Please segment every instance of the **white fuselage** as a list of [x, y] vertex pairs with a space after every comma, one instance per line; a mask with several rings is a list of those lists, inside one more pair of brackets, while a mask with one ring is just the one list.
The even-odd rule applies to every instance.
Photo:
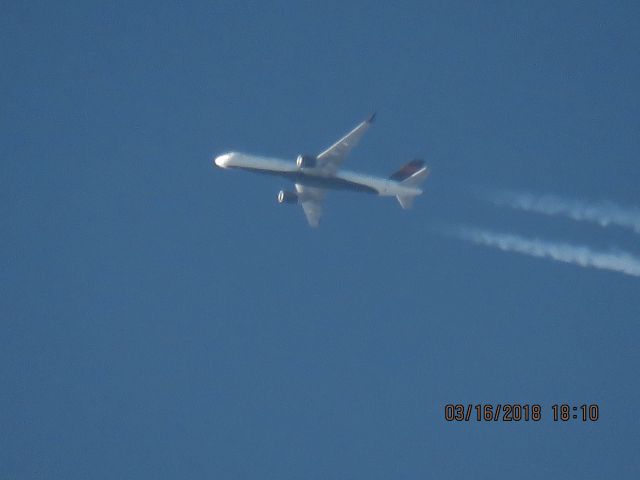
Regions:
[[294, 162], [279, 159], [246, 154], [237, 152], [229, 152], [215, 158], [214, 164], [221, 168], [234, 168], [261, 173], [281, 176], [303, 185], [328, 189], [360, 191], [377, 194], [381, 196], [414, 196], [422, 194], [422, 190], [414, 186], [407, 185], [394, 180], [341, 170], [334, 173], [321, 168], [299, 168]]

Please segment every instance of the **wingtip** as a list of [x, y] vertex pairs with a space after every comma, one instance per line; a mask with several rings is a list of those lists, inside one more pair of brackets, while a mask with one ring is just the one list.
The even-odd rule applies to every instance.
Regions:
[[373, 123], [375, 120], [377, 113], [378, 112], [373, 112], [375, 113], [371, 114], [367, 121], [369, 123]]

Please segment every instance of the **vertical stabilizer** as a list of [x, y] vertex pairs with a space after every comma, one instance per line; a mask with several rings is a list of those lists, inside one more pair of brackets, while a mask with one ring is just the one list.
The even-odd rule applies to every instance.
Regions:
[[[388, 178], [401, 182], [404, 185], [412, 187], [418, 187], [428, 176], [430, 172], [422, 160], [413, 160], [402, 167]], [[417, 195], [397, 195], [396, 197], [402, 208], [407, 209], [411, 208], [414, 200]]]

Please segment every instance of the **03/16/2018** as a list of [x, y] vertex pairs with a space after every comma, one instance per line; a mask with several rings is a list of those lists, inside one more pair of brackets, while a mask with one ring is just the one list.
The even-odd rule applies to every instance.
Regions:
[[[483, 422], [517, 422], [521, 421], [528, 422], [537, 422], [543, 419], [543, 409], [542, 404], [498, 403], [496, 404], [446, 404], [444, 408], [444, 419], [449, 422], [467, 422], [472, 421]], [[599, 406], [595, 404], [572, 405], [564, 403], [552, 405], [551, 410], [553, 421], [567, 422], [572, 420], [586, 422], [596, 422], [599, 418]]]

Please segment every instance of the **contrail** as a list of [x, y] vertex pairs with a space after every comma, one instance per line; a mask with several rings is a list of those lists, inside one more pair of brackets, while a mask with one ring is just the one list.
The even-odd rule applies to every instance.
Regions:
[[640, 209], [631, 207], [623, 207], [608, 201], [590, 204], [585, 202], [563, 198], [555, 195], [547, 194], [535, 194], [524, 192], [503, 191], [489, 196], [490, 200], [497, 205], [507, 206], [516, 209], [548, 215], [556, 215], [568, 217], [574, 220], [596, 223], [603, 227], [612, 225], [629, 228], [640, 234]]
[[555, 243], [537, 239], [530, 239], [512, 234], [498, 233], [478, 228], [460, 227], [448, 232], [457, 237], [475, 244], [494, 247], [504, 251], [509, 251], [540, 258], [546, 258], [583, 267], [589, 267], [623, 273], [629, 275], [640, 277], [640, 258], [626, 252], [620, 251], [601, 252], [593, 250], [589, 247], [564, 243]]

